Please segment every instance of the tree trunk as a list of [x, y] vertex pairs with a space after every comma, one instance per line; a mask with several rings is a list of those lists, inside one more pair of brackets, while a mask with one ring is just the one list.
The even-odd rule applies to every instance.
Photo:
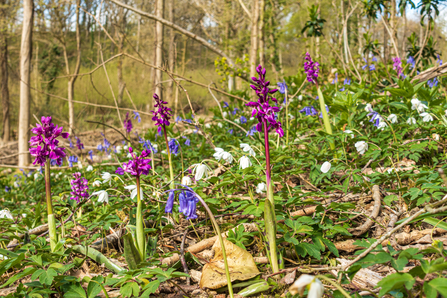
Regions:
[[265, 55], [264, 28], [265, 23], [264, 20], [265, 4], [265, 0], [260, 0], [260, 10], [259, 29], [259, 64], [265, 67]]
[[[69, 133], [72, 134], [74, 127], [74, 107], [73, 103], [74, 95], [74, 88], [75, 82], [79, 73], [81, 58], [81, 37], [79, 21], [79, 16], [80, 12], [79, 9], [81, 0], [77, 0], [76, 11], [76, 46], [77, 50], [76, 59], [76, 63], [74, 71], [73, 76], [71, 76], [68, 82], [68, 93], [69, 115]], [[68, 70], [68, 63], [67, 67]]]
[[[156, 58], [155, 65], [161, 67], [163, 66], [163, 24], [157, 21], [156, 24]], [[155, 72], [155, 93], [159, 95], [160, 98], [162, 98], [162, 84], [161, 86], [162, 78], [162, 72], [159, 68]], [[157, 7], [156, 16], [163, 19], [164, 4], [164, 0], [157, 0]]]
[[[29, 151], [29, 129], [30, 121], [29, 117], [30, 107], [30, 64], [32, 52], [32, 41], [33, 19], [34, 6], [32, 0], [23, 0], [23, 11], [22, 32], [20, 58], [20, 105], [19, 116], [18, 139], [18, 148], [20, 153]], [[18, 166], [28, 166], [30, 158], [28, 154], [19, 154], [18, 161]]]
[[250, 77], [254, 77], [256, 74], [256, 70], [257, 64], [256, 66], [257, 59], [258, 45], [259, 43], [258, 38], [259, 30], [258, 32], [259, 10], [260, 12], [259, 5], [259, 1], [261, 0], [253, 0], [252, 7], [252, 17], [251, 36], [251, 40], [250, 55], [249, 59], [250, 69]]
[[401, 52], [401, 57], [406, 57], [405, 52], [406, 54], [406, 41], [407, 23], [407, 19], [406, 12], [404, 9], [402, 16], [404, 20], [403, 31], [402, 35]]
[[[316, 58], [318, 62], [319, 60], [321, 64], [323, 62], [321, 61], [320, 60], [320, 38], [321, 37], [317, 36], [315, 38], [316, 54]], [[316, 1], [317, 3], [318, 8], [317, 13], [318, 13], [318, 17], [320, 17], [320, 1], [318, 0]]]
[[[168, 67], [170, 71], [173, 71], [175, 66], [175, 31], [171, 28], [170, 27], [169, 34], [170, 34], [169, 39], [169, 44], [168, 63]], [[173, 23], [174, 23], [174, 10], [175, 0], [168, 0], [167, 6], [168, 12], [168, 20]], [[166, 95], [167, 102], [172, 102], [173, 100], [174, 82], [171, 80], [168, 84]]]
[[[0, 29], [0, 65], [0, 83], [1, 93], [3, 112], [3, 142], [8, 142], [10, 138], [10, 123], [9, 108], [9, 104], [8, 71], [8, 42], [7, 35], [6, 26]], [[0, 16], [6, 18], [5, 9], [1, 9], [0, 12], [1, 12]]]
[[342, 22], [342, 26], [343, 34], [342, 32], [343, 37], [343, 41], [345, 64], [347, 65], [349, 64], [348, 51], [348, 42], [347, 23], [345, 18], [344, 9], [344, 0], [341, 0], [341, 6]]
[[[120, 7], [119, 6], [119, 10], [118, 17], [120, 22], [119, 27], [117, 31], [118, 41], [118, 49], [119, 53], [122, 53], [123, 51], [125, 33], [126, 21], [126, 17], [124, 13], [124, 9]], [[126, 86], [126, 84], [123, 78], [123, 57], [119, 57], [118, 59], [117, 66], [118, 88], [118, 103], [121, 104], [123, 100], [124, 91]]]

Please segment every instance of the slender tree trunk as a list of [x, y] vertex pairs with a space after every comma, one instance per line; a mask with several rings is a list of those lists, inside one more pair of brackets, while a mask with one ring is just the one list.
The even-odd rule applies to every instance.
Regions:
[[[10, 126], [9, 103], [9, 98], [8, 77], [9, 79], [8, 70], [8, 41], [7, 37], [6, 26], [0, 29], [0, 83], [1, 93], [3, 112], [3, 142], [8, 142], [10, 138]], [[0, 16], [6, 18], [6, 14], [4, 12], [5, 9], [1, 9], [0, 12], [1, 12]]]
[[[320, 60], [320, 37], [318, 36], [315, 37], [316, 54], [316, 58], [319, 62]], [[320, 17], [320, 2], [319, 0], [315, 1], [317, 2], [318, 9], [317, 14], [318, 12], [318, 17]]]
[[[169, 43], [168, 64], [169, 70], [173, 71], [175, 66], [175, 31], [171, 28], [170, 27], [169, 34]], [[169, 21], [174, 23], [174, 10], [175, 0], [168, 0], [167, 6], [168, 14], [168, 19]], [[173, 100], [174, 82], [171, 80], [168, 84], [166, 95], [166, 98], [168, 102], [172, 102]]]
[[363, 46], [363, 32], [362, 27], [363, 29], [363, 21], [361, 16], [359, 14], [358, 19], [358, 53], [361, 57], [362, 56]]
[[250, 77], [254, 77], [256, 74], [256, 67], [258, 47], [259, 42], [258, 39], [259, 29], [258, 31], [259, 13], [260, 9], [259, 8], [259, 0], [253, 0], [252, 7], [252, 17], [251, 36], [251, 40], [250, 55], [249, 59], [250, 69]]
[[137, 33], [137, 38], [136, 51], [139, 52], [140, 39], [141, 31], [141, 17], [139, 14], [138, 16]]
[[265, 0], [260, 0], [260, 10], [259, 29], [259, 64], [265, 67], [265, 46], [264, 37], [265, 39], [264, 32], [264, 27], [265, 23], [264, 20], [265, 4]]
[[[126, 23], [126, 17], [124, 13], [124, 9], [120, 7], [119, 9], [119, 13], [118, 15], [120, 23], [119, 27], [117, 31], [118, 41], [118, 49], [119, 53], [123, 52]], [[117, 67], [118, 89], [118, 103], [121, 104], [123, 100], [124, 91], [126, 86], [126, 84], [123, 78], [123, 57], [118, 57]]]
[[407, 25], [407, 21], [406, 10], [404, 10], [402, 16], [404, 21], [402, 37], [401, 50], [401, 57], [405, 57], [406, 49], [406, 41]]
[[[383, 56], [385, 64], [387, 63], [388, 59], [388, 33], [386, 29], [385, 25], [383, 25]], [[386, 16], [386, 13], [385, 14]]]
[[[156, 39], [157, 37], [156, 46], [156, 61], [155, 65], [160, 67], [163, 66], [163, 23], [156, 21]], [[155, 72], [155, 93], [159, 95], [162, 99], [162, 84], [161, 86], [162, 78], [162, 72], [159, 68]], [[163, 19], [164, 4], [164, 0], [157, 0], [157, 7], [156, 16]]]
[[[19, 116], [18, 139], [18, 148], [20, 153], [29, 151], [29, 129], [30, 121], [29, 117], [30, 109], [30, 63], [32, 56], [32, 41], [33, 19], [34, 6], [32, 0], [23, 0], [23, 13], [22, 32], [20, 58], [20, 105]], [[18, 166], [28, 166], [30, 158], [28, 154], [19, 154], [18, 161]]]
[[341, 6], [342, 22], [342, 26], [343, 34], [342, 32], [343, 37], [343, 41], [345, 64], [347, 65], [349, 64], [348, 47], [348, 37], [347, 26], [347, 22], [345, 18], [344, 7], [344, 0], [341, 0]]
[[[74, 71], [73, 76], [71, 76], [68, 82], [68, 93], [69, 115], [69, 133], [72, 134], [74, 127], [74, 107], [73, 103], [74, 95], [74, 88], [75, 82], [79, 73], [81, 58], [81, 37], [79, 21], [79, 16], [80, 12], [79, 9], [81, 0], [77, 0], [76, 11], [76, 46], [77, 50], [76, 63]], [[67, 62], [66, 60], [68, 70], [68, 59]]]

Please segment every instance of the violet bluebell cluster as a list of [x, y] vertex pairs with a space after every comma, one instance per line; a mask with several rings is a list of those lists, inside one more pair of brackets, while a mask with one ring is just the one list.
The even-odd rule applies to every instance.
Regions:
[[127, 112], [126, 115], [126, 117], [123, 123], [126, 131], [128, 133], [130, 133], [133, 127], [131, 119], [129, 116], [129, 112]]
[[393, 57], [393, 70], [396, 70], [398, 78], [399, 77], [403, 74], [403, 72], [402, 63], [400, 58], [399, 57], [395, 57], [394, 59]]
[[253, 136], [257, 131], [256, 126], [254, 126], [248, 131], [247, 132], [246, 136]]
[[307, 106], [305, 107], [298, 112], [303, 113], [305, 113], [306, 116], [314, 116], [318, 115], [318, 113], [316, 109], [312, 106]]
[[319, 63], [313, 61], [309, 53], [306, 53], [305, 59], [304, 68], [307, 78], [308, 82], [314, 83], [318, 83], [317, 82], [319, 71]]
[[185, 136], [182, 137], [187, 140], [185, 142], [184, 144], [188, 146], [192, 145], [191, 144], [191, 143], [190, 139]]
[[282, 94], [285, 94], [286, 90], [287, 88], [288, 90], [288, 87], [284, 79], [283, 82], [278, 82], [277, 84], [279, 88], [279, 92]]
[[370, 108], [370, 112], [367, 116], [371, 117], [372, 118], [368, 121], [374, 123], [373, 125], [376, 127], [379, 127], [380, 123], [382, 118], [379, 113], [371, 109]]
[[[367, 67], [369, 70], [369, 71], [373, 71], [376, 70], [375, 65], [373, 64], [368, 65], [368, 62], [366, 58], [363, 58], [364, 62], [366, 63], [362, 68], [364, 71]], [[374, 55], [372, 60], [373, 62], [377, 62], [377, 58], [375, 58]]]
[[250, 102], [245, 105], [249, 106], [253, 108], [252, 114], [253, 118], [255, 115], [258, 121], [256, 128], [260, 133], [263, 129], [263, 125], [266, 125], [268, 131], [271, 129], [275, 129], [278, 134], [282, 137], [284, 133], [280, 122], [275, 119], [275, 113], [279, 112], [281, 108], [274, 106], [270, 106], [270, 99], [277, 104], [277, 99], [270, 95], [278, 91], [277, 89], [270, 90], [269, 86], [270, 82], [265, 80], [266, 69], [259, 65], [256, 69], [257, 73], [259, 74], [259, 78], [251, 77], [255, 84], [250, 86], [256, 93], [258, 97], [258, 102]]
[[80, 138], [76, 137], [76, 145], [78, 149], [79, 150], [80, 150], [84, 149], [84, 145], [81, 141]]
[[[181, 190], [177, 190], [178, 194], [179, 204], [179, 212], [184, 214], [187, 220], [194, 219], [198, 217], [196, 212], [197, 208], [198, 199], [193, 190], [186, 186], [181, 186], [185, 188]], [[165, 209], [165, 213], [172, 213], [175, 196], [175, 190], [170, 190], [168, 199], [166, 205]]]
[[224, 108], [228, 108], [229, 106], [228, 102], [224, 101], [223, 104], [224, 102]]
[[431, 88], [438, 86], [438, 81], [437, 77], [433, 78], [432, 80], [428, 80], [427, 83], [427, 85]]
[[78, 158], [75, 156], [70, 156], [68, 157], [69, 167], [73, 167], [73, 163], [77, 163], [78, 162]]
[[247, 123], [247, 118], [243, 116], [241, 116], [240, 119], [240, 123], [243, 124]]
[[409, 58], [407, 60], [407, 64], [410, 64], [410, 69], [413, 69], [415, 66], [415, 61], [413, 56], [409, 56]]
[[137, 120], [139, 124], [141, 121], [141, 117], [139, 113], [140, 112], [133, 111], [134, 115], [134, 119], [138, 119]]
[[88, 198], [89, 194], [88, 193], [89, 186], [88, 188], [88, 180], [84, 178], [81, 178], [81, 173], [77, 172], [73, 174], [73, 175], [75, 179], [71, 180], [71, 189], [72, 187], [71, 195], [70, 199], [75, 200], [78, 204], [82, 198]]
[[441, 58], [440, 60], [440, 56], [441, 55], [437, 54], [437, 58], [436, 62], [440, 65], [438, 66], [442, 66], [443, 62]]
[[344, 86], [347, 85], [350, 85], [351, 84], [351, 80], [349, 78], [345, 78], [343, 84], [344, 85], [340, 90], [342, 92], [346, 90]]
[[88, 153], [90, 157], [90, 158], [93, 162], [93, 151], [91, 150], [89, 150]]
[[232, 115], [236, 115], [239, 110], [239, 109], [235, 107], [233, 111], [232, 110]]
[[176, 155], [176, 157], [179, 151], [179, 146], [177, 140], [175, 138], [171, 138], [168, 143], [170, 153], [172, 154], [172, 153]]
[[70, 134], [62, 132], [63, 127], [59, 127], [53, 123], [51, 117], [42, 117], [41, 120], [42, 124], [36, 124], [36, 127], [31, 130], [32, 133], [36, 134], [36, 136], [32, 136], [29, 142], [31, 146], [36, 146], [29, 149], [30, 154], [35, 157], [33, 164], [38, 164], [43, 166], [48, 159], [54, 159], [58, 165], [62, 165], [62, 160], [66, 155], [65, 151], [64, 153], [65, 148], [58, 146], [59, 142], [57, 139], [60, 136], [67, 139]]
[[73, 143], [71, 138], [69, 138], [69, 148], [73, 149], [74, 147]]
[[169, 119], [170, 121], [171, 115], [171, 109], [165, 106], [168, 103], [162, 100], [161, 100], [157, 94], [154, 94], [153, 97], [154, 98], [156, 102], [154, 106], [157, 110], [156, 111], [152, 111], [153, 115], [152, 120], [156, 122], [156, 124], [158, 127], [158, 132], [161, 133], [163, 128], [163, 126], [169, 126], [170, 124]]
[[331, 83], [331, 84], [335, 84], [338, 83], [338, 73], [335, 73], [335, 77]]
[[148, 175], [151, 168], [150, 164], [151, 160], [152, 159], [144, 159], [151, 154], [148, 150], [143, 150], [140, 156], [138, 156], [134, 153], [132, 148], [130, 146], [129, 149], [129, 153], [131, 154], [132, 158], [133, 159], [130, 159], [128, 163], [123, 163], [123, 168], [119, 167], [116, 171], [116, 173], [122, 175], [126, 172], [127, 172], [134, 176], [139, 177], [142, 175]]
[[[329, 108], [326, 104], [325, 107], [326, 111], [329, 115]], [[319, 117], [319, 118], [323, 118], [322, 112], [320, 112]]]

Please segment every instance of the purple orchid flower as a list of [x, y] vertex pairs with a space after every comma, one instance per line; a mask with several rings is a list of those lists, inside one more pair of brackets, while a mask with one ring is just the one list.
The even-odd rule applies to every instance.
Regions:
[[156, 122], [156, 124], [158, 127], [158, 132], [161, 133], [164, 127], [170, 125], [169, 121], [171, 117], [171, 109], [165, 106], [168, 103], [162, 100], [161, 100], [157, 94], [154, 94], [153, 97], [154, 98], [156, 102], [154, 106], [154, 108], [158, 108], [157, 109], [156, 111], [152, 111], [153, 115], [152, 120]]
[[308, 82], [314, 83], [316, 84], [318, 83], [317, 78], [318, 80], [319, 68], [319, 63], [317, 62], [313, 62], [311, 57], [309, 53], [306, 53], [305, 61], [304, 65], [304, 69], [307, 77]]
[[82, 198], [88, 198], [89, 194], [88, 193], [89, 186], [88, 188], [88, 180], [84, 178], [81, 178], [81, 173], [77, 172], [73, 174], [73, 175], [75, 179], [71, 180], [71, 189], [72, 187], [71, 195], [70, 199], [75, 200], [78, 204]]
[[131, 120], [131, 118], [129, 116], [129, 112], [127, 112], [126, 115], [126, 117], [123, 123], [124, 123], [124, 126], [127, 133], [130, 133], [133, 127]]
[[116, 173], [122, 175], [126, 172], [130, 173], [132, 175], [137, 177], [138, 178], [142, 175], [148, 175], [151, 168], [150, 163], [151, 159], [144, 159], [151, 154], [148, 150], [143, 150], [140, 156], [138, 156], [134, 153], [132, 148], [130, 146], [129, 149], [129, 153], [131, 154], [132, 158], [128, 163], [123, 163], [123, 168], [119, 167], [116, 171]]

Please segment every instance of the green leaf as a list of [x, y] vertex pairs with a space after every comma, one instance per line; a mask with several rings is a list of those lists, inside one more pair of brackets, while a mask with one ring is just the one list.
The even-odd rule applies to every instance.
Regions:
[[437, 228], [441, 228], [445, 230], [447, 230], [447, 223], [446, 223], [441, 220], [440, 220], [433, 218], [430, 217], [423, 220], [425, 222], [432, 225]]
[[156, 280], [152, 281], [146, 285], [145, 285], [143, 289], [144, 291], [141, 296], [142, 297], [150, 297], [150, 293], [151, 294], [155, 293], [158, 288], [160, 284], [160, 282], [161, 281]]
[[80, 283], [76, 282], [78, 283], [70, 284], [68, 287], [68, 291], [65, 292], [63, 296], [65, 297], [63, 298], [87, 298], [85, 291], [80, 284]]
[[286, 232], [284, 236], [284, 240], [289, 243], [291, 243], [295, 245], [298, 245], [299, 243], [299, 241], [294, 237], [291, 236], [293, 235], [289, 232]]
[[411, 274], [407, 273], [395, 273], [385, 277], [379, 282], [378, 283], [376, 287], [381, 287], [379, 294], [381, 297], [387, 293], [391, 291], [396, 289], [400, 289], [404, 287], [409, 290], [410, 290], [415, 282], [415, 280]]
[[87, 294], [88, 298], [93, 298], [97, 296], [101, 291], [102, 290], [100, 284], [94, 281], [90, 281], [88, 284], [87, 289]]
[[336, 247], [329, 239], [323, 238], [323, 241], [329, 250], [330, 251], [337, 257], [339, 257], [339, 253], [337, 248]]
[[[436, 278], [427, 283], [431, 286], [430, 287], [438, 292], [443, 297], [447, 297], [447, 279], [445, 278]], [[425, 291], [425, 287], [424, 288], [424, 293]], [[437, 297], [435, 296], [430, 296], [433, 297]], [[425, 285], [427, 282], [423, 285], [426, 286]], [[429, 298], [428, 296], [427, 294], [427, 298]]]
[[39, 277], [39, 281], [43, 284], [47, 285], [51, 285], [53, 281], [55, 276], [57, 276], [57, 272], [54, 269], [50, 268], [46, 270], [45, 273], [41, 274]]
[[261, 293], [270, 289], [270, 287], [266, 281], [262, 281], [257, 283], [256, 283], [249, 286], [240, 291], [238, 294], [244, 297], [247, 297]]
[[131, 270], [135, 270], [141, 262], [141, 258], [139, 253], [136, 247], [135, 246], [132, 235], [128, 233], [123, 237], [124, 247], [124, 254], [126, 261], [128, 265]]
[[297, 251], [297, 253], [301, 254], [302, 257], [305, 257], [306, 255], [307, 254], [317, 259], [319, 259], [321, 256], [319, 249], [314, 245], [309, 243], [304, 243], [304, 242], [297, 245], [296, 244], [295, 248], [299, 248]]

